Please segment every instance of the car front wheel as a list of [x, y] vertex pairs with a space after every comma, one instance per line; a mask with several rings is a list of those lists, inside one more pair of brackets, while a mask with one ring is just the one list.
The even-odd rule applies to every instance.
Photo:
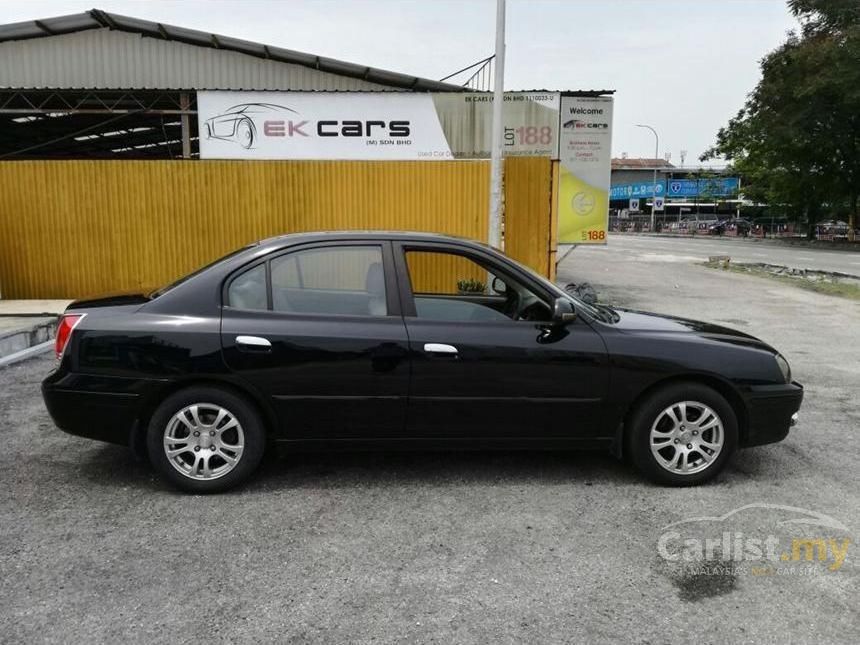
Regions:
[[243, 148], [249, 149], [253, 146], [255, 138], [255, 130], [253, 124], [249, 119], [246, 118], [239, 121], [236, 128], [236, 139]]
[[220, 492], [235, 486], [247, 478], [257, 467], [262, 457], [265, 445], [265, 435], [259, 415], [245, 399], [229, 391], [211, 387], [192, 387], [169, 396], [158, 408], [152, 417], [147, 436], [147, 445], [150, 458], [165, 478], [180, 489], [196, 493]]
[[679, 383], [660, 389], [652, 394], [635, 409], [630, 418], [627, 447], [630, 458], [639, 471], [657, 483], [679, 486], [700, 484], [714, 477], [724, 468], [737, 446], [738, 429], [736, 416], [732, 408], [723, 396], [709, 387], [696, 383]]

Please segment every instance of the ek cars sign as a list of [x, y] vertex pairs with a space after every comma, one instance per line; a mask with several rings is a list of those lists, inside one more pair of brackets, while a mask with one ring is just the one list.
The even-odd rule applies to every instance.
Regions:
[[[380, 92], [260, 92], [200, 91], [198, 95], [198, 120], [201, 158], [256, 159], [408, 160], [481, 159], [490, 157], [493, 94], [469, 92], [422, 94]], [[557, 157], [560, 95], [556, 92], [507, 92], [503, 97], [503, 155], [537, 156]]]
[[348, 93], [336, 94], [313, 92], [230, 92], [202, 91], [197, 94], [200, 158], [243, 159], [377, 159], [383, 160], [448, 159], [453, 158], [430, 95], [387, 93]]

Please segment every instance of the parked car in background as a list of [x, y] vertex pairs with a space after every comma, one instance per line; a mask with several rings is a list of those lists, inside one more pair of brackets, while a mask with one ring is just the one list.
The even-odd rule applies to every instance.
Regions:
[[286, 235], [247, 246], [155, 293], [74, 302], [60, 318], [56, 340], [57, 367], [43, 381], [43, 396], [55, 424], [69, 433], [144, 450], [166, 480], [189, 492], [225, 491], [247, 478], [256, 468], [266, 448], [276, 443], [291, 450], [323, 450], [345, 446], [365, 448], [598, 448], [626, 457], [645, 475], [661, 484], [686, 485], [706, 482], [722, 470], [736, 448], [780, 441], [786, 436], [802, 401], [803, 388], [792, 380], [788, 363], [775, 349], [746, 333], [707, 323], [586, 303], [486, 245], [438, 235], [414, 233], [351, 232]]
[[736, 235], [745, 237], [748, 236], [753, 226], [749, 221], [742, 218], [733, 218], [718, 221], [713, 223], [708, 226], [708, 232], [712, 235], [723, 235], [730, 231], [735, 232]]
[[718, 222], [712, 215], [689, 215], [682, 219], [678, 226], [681, 231], [700, 233], [707, 232], [710, 226]]
[[825, 238], [835, 240], [844, 240], [848, 238], [849, 227], [848, 222], [840, 220], [831, 220], [820, 221], [816, 226], [816, 236], [819, 238]]

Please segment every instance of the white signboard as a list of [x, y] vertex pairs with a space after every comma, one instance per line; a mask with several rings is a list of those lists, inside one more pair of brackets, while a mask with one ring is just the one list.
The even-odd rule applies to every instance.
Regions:
[[439, 121], [432, 96], [428, 94], [383, 93], [259, 92], [230, 92], [202, 91], [197, 93], [200, 157], [204, 159], [303, 159], [386, 160], [449, 159], [453, 156]]
[[607, 234], [611, 156], [611, 139], [613, 102], [611, 97], [581, 96], [561, 96], [560, 109], [559, 159], [560, 163], [558, 199], [559, 226], [559, 243], [605, 243]]
[[[556, 92], [505, 92], [502, 112], [503, 128], [503, 155], [508, 156], [542, 156], [556, 158], [558, 153], [558, 135], [560, 95]], [[450, 147], [456, 158], [490, 158], [492, 146], [492, 111], [494, 96], [490, 93], [462, 93], [450, 92], [433, 94], [433, 98], [440, 121]]]
[[639, 199], [637, 198], [631, 198], [629, 201], [629, 210], [632, 211], [639, 211]]

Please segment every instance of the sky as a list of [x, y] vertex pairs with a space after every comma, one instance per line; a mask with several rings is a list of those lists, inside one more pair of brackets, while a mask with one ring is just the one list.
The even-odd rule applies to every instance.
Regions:
[[[738, 111], [759, 78], [759, 60], [783, 41], [788, 31], [798, 26], [783, 0], [507, 0], [505, 90], [615, 89], [613, 156], [654, 157], [654, 134], [635, 125], [641, 122], [653, 126], [660, 136], [659, 157], [670, 152], [672, 163], [680, 164], [681, 150], [687, 150], [686, 165], [697, 164], [699, 155], [713, 143], [717, 131]], [[82, 12], [92, 8], [212, 32], [437, 80], [494, 52], [495, 0], [133, 0], [0, 0], [0, 23], [10, 23]]]

